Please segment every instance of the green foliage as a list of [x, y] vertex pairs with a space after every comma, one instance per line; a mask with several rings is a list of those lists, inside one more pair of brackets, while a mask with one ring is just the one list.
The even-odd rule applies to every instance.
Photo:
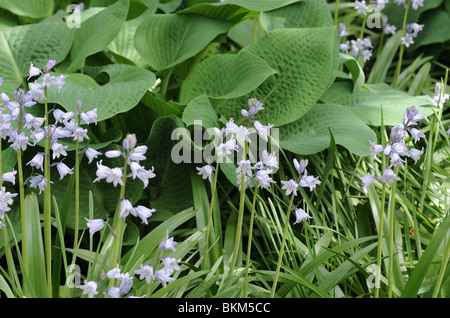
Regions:
[[[32, 107], [32, 113], [54, 122], [53, 111], [60, 110], [77, 113], [81, 104], [82, 112], [97, 109], [96, 123], [85, 127], [90, 138], [79, 143], [69, 138], [61, 141], [69, 155], [64, 160], [77, 174], [60, 179], [55, 166], [51, 166], [52, 215], [44, 213], [47, 200], [30, 190], [28, 177], [41, 172], [27, 164], [37, 152], [48, 151], [43, 140], [22, 155], [26, 190], [23, 207], [18, 197], [2, 222], [6, 225], [0, 237], [0, 294], [9, 297], [46, 297], [51, 290], [56, 297], [86, 297], [79, 288], [68, 287], [65, 280], [71, 277], [66, 268], [73, 262], [81, 266], [83, 280], [97, 281], [102, 291], [113, 285], [101, 278], [118, 264], [123, 272], [134, 274], [141, 264], [151, 264], [155, 270], [162, 269], [161, 256], [180, 258], [180, 269], [165, 289], [156, 280], [150, 285], [136, 278], [130, 295], [154, 297], [271, 297], [304, 298], [381, 297], [448, 297], [450, 156], [448, 103], [439, 109], [433, 99], [435, 84], [442, 81], [444, 90], [449, 91], [445, 76], [449, 63], [449, 34], [441, 31], [450, 28], [450, 1], [428, 0], [417, 10], [410, 10], [404, 21], [405, 8], [391, 1], [382, 12], [397, 29], [394, 35], [383, 34], [383, 29], [367, 28], [365, 16], [356, 14], [351, 1], [299, 0], [168, 0], [88, 0], [79, 17], [65, 9], [69, 1], [38, 0], [28, 1], [0, 0], [0, 75], [3, 79], [1, 90], [11, 97], [17, 88], [31, 89], [30, 83], [44, 79], [34, 75], [28, 84], [30, 62], [41, 69], [49, 60], [56, 60], [51, 75], [68, 75], [61, 90], [51, 86], [45, 100]], [[280, 134], [270, 137], [271, 151], [279, 150], [278, 163], [273, 175], [275, 183], [266, 189], [251, 184], [240, 192], [235, 162], [215, 164], [211, 182], [198, 174], [206, 158], [194, 156], [206, 148], [205, 130], [224, 127], [232, 118], [237, 125], [252, 123], [240, 113], [254, 97], [265, 107], [254, 118], [265, 125], [273, 124]], [[424, 117], [417, 126], [427, 135], [413, 146], [425, 152], [415, 165], [410, 157], [406, 166], [400, 166], [398, 183], [384, 187], [377, 179], [366, 192], [359, 177], [369, 174], [380, 175], [388, 163], [371, 155], [371, 142], [386, 144], [391, 127], [401, 123], [407, 106], [415, 106]], [[136, 134], [139, 146], [149, 147], [141, 166], [156, 173], [144, 189], [141, 179], [129, 179], [123, 188], [95, 180], [99, 160], [109, 167], [124, 167], [124, 157], [106, 158], [105, 152], [124, 148], [128, 134]], [[315, 189], [301, 188], [291, 204], [280, 182], [297, 176], [293, 159], [308, 159], [308, 175], [319, 176], [321, 183]], [[339, 44], [368, 36], [373, 46], [372, 57], [366, 61], [340, 49]], [[156, 209], [146, 225], [132, 215], [120, 222], [121, 202], [125, 197], [134, 204]], [[18, 168], [19, 158], [6, 139], [1, 148], [1, 173]], [[403, 21], [425, 24], [409, 49], [401, 44]], [[91, 237], [85, 219], [104, 219], [108, 224]], [[285, 216], [301, 207], [313, 219], [297, 223]], [[177, 238], [176, 251], [160, 251], [159, 243], [168, 236]], [[53, 271], [50, 280], [47, 261], [48, 223], [50, 227]], [[377, 261], [381, 264], [380, 289], [374, 288], [372, 270]], [[89, 146], [103, 154], [89, 165], [84, 149]], [[336, 36], [339, 22], [346, 23], [349, 34], [346, 39]], [[24, 186], [0, 181], [7, 191], [18, 192]], [[21, 211], [27, 214], [26, 224], [22, 224]], [[70, 25], [72, 17], [80, 25]], [[379, 232], [383, 240], [376, 242]]]

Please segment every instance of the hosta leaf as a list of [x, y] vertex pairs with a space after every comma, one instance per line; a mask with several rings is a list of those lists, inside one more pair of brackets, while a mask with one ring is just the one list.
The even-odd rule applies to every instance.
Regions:
[[215, 20], [204, 16], [193, 14], [182, 15], [170, 14], [158, 14], [147, 16], [136, 30], [135, 39], [135, 45], [138, 52], [147, 63], [153, 68], [159, 71], [170, 68], [184, 61], [198, 53], [202, 50], [219, 34], [224, 33], [228, 30], [229, 23], [225, 21]]
[[76, 112], [77, 106], [77, 100], [81, 98], [84, 111], [98, 107], [98, 115], [97, 119], [100, 121], [110, 118], [116, 114], [125, 112], [137, 105], [148, 89], [152, 87], [156, 80], [155, 75], [151, 72], [145, 69], [130, 65], [114, 64], [101, 68], [97, 75], [104, 73], [109, 76], [109, 80], [105, 85], [100, 85], [92, 78], [86, 75], [77, 73], [71, 74], [66, 78], [66, 82], [63, 88], [59, 93], [55, 87], [50, 88], [48, 98], [49, 102], [58, 103], [68, 111]]
[[182, 85], [180, 93], [180, 102], [186, 103], [196, 97], [206, 93], [209, 97], [221, 99], [234, 98], [247, 94], [255, 89], [271, 75], [277, 72], [269, 66], [263, 59], [253, 54], [242, 53], [235, 55], [228, 54], [214, 55], [204, 60], [193, 69]]
[[261, 13], [261, 24], [266, 31], [269, 32], [275, 29], [282, 28], [294, 28], [317, 27], [329, 27], [333, 26], [333, 22], [328, 5], [325, 0], [304, 0], [274, 10]]
[[129, 4], [129, 0], [120, 0], [113, 4], [81, 23], [81, 27], [76, 29], [75, 36], [71, 52], [71, 63], [66, 72], [71, 73], [81, 67], [86, 57], [101, 51], [105, 49], [111, 41], [115, 38], [127, 16]]
[[385, 83], [373, 84], [365, 84], [366, 89], [361, 89], [354, 91], [351, 82], [347, 81], [345, 82], [337, 82], [320, 98], [326, 103], [332, 103], [346, 106], [367, 124], [377, 126], [381, 126], [381, 106], [383, 110], [384, 125], [396, 125], [401, 123], [404, 112], [408, 106], [415, 106], [419, 111], [427, 116], [432, 114], [432, 110], [433, 100], [428, 96], [412, 96], [402, 91], [394, 89]]
[[11, 0], [0, 0], [0, 7], [5, 9], [19, 16], [40, 19], [52, 15], [55, 5], [54, 0], [23, 0], [19, 1]]
[[300, 0], [227, 0], [226, 2], [221, 4], [234, 4], [251, 10], [258, 11], [268, 11], [276, 9], [299, 1]]
[[0, 32], [0, 75], [4, 80], [2, 89], [4, 92], [11, 93], [20, 86], [29, 75], [30, 62], [33, 62], [34, 66], [39, 67], [43, 67], [50, 59], [54, 60], [58, 63], [65, 59], [70, 49], [73, 39], [73, 30], [68, 28], [64, 23], [44, 23], [38, 24], [18, 26]]
[[264, 59], [271, 68], [275, 69], [277, 73], [271, 76], [256, 89], [249, 94], [240, 98], [218, 101], [215, 105], [224, 116], [228, 117], [241, 118], [240, 110], [247, 106], [247, 98], [256, 97], [264, 104], [264, 111], [258, 113], [260, 119], [265, 123], [274, 124], [278, 126], [292, 122], [304, 115], [316, 102], [328, 87], [334, 73], [335, 64], [334, 60], [338, 58], [334, 40], [336, 35], [334, 28], [315, 28], [293, 29], [278, 29], [271, 32], [254, 44], [244, 48], [242, 52], [254, 54]]
[[304, 116], [298, 120], [290, 124], [283, 126], [280, 130], [280, 146], [284, 149], [291, 151], [297, 154], [311, 154], [319, 152], [329, 147], [330, 143], [330, 129], [334, 137], [336, 144], [342, 145], [350, 151], [358, 155], [365, 156], [370, 154], [369, 150], [370, 146], [369, 140], [376, 141], [376, 134], [360, 119], [347, 108], [341, 105], [321, 104], [317, 104]]
[[202, 95], [192, 100], [189, 104], [188, 104], [183, 112], [182, 119], [187, 126], [193, 125], [196, 121], [201, 121], [201, 125], [206, 128], [218, 127], [218, 118], [217, 114], [215, 110], [212, 106], [207, 96], [206, 95]]
[[192, 188], [190, 178], [190, 163], [174, 163], [172, 156], [172, 147], [178, 142], [171, 139], [172, 133], [178, 126], [177, 122], [173, 119], [169, 117], [160, 117], [154, 122], [148, 140], [144, 143], [148, 146], [147, 159], [141, 163], [148, 169], [154, 167], [155, 178], [151, 179], [149, 187], [152, 207], [159, 211], [167, 211], [173, 213], [186, 209], [192, 205]]

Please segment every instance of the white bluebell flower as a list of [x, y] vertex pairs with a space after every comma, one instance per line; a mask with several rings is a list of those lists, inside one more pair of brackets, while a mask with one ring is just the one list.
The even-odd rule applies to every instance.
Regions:
[[200, 167], [196, 167], [196, 168], [199, 172], [197, 174], [202, 176], [202, 179], [208, 179], [210, 183], [211, 181], [212, 183], [212, 172], [215, 171], [215, 168], [210, 165], [205, 165], [205, 166], [198, 168]]
[[141, 205], [139, 205], [131, 212], [130, 213], [140, 218], [144, 224], [148, 225], [148, 221], [147, 219], [152, 216], [152, 214], [156, 211], [155, 209], [151, 209]]
[[0, 180], [3, 181], [9, 182], [15, 185], [15, 176], [17, 173], [17, 171], [13, 169], [11, 172], [6, 172], [1, 176]]
[[158, 281], [160, 281], [164, 289], [167, 285], [167, 283], [172, 282], [174, 279], [164, 270], [166, 269], [162, 269], [155, 272], [155, 276]]
[[301, 222], [305, 220], [313, 218], [314, 217], [312, 217], [306, 213], [303, 209], [299, 208], [295, 210], [296, 221], [292, 224], [296, 224]]
[[169, 238], [169, 235], [166, 235], [166, 238], [161, 241], [159, 247], [159, 248], [161, 251], [166, 250], [170, 250], [175, 251], [175, 245], [177, 245], [177, 242], [173, 240], [175, 239], [172, 237]]
[[47, 180], [44, 176], [40, 175], [36, 175], [29, 178], [30, 187], [35, 188], [39, 188], [39, 193], [40, 195], [42, 191], [44, 191], [47, 185]]
[[371, 175], [373, 174], [368, 174], [368, 175], [361, 177], [359, 177], [362, 183], [363, 183], [363, 187], [364, 191], [367, 191], [368, 187], [372, 184], [375, 179], [375, 176]]
[[92, 148], [88, 147], [85, 151], [85, 155], [86, 155], [88, 159], [88, 163], [90, 163], [100, 155], [103, 154]]
[[348, 33], [346, 25], [343, 23], [339, 23], [338, 30], [338, 37], [344, 37], [349, 35], [349, 33]]
[[131, 169], [132, 173], [131, 176], [132, 176], [134, 180], [136, 177], [140, 179], [143, 183], [145, 189], [147, 187], [149, 183], [149, 179], [153, 178], [157, 175], [153, 174], [154, 168], [153, 166], [152, 169], [147, 170], [137, 162], [130, 162], [129, 165]]
[[100, 219], [91, 219], [93, 220], [87, 219], [85, 216], [85, 220], [88, 222], [86, 224], [89, 229], [90, 236], [92, 237], [94, 234], [102, 229], [106, 223], [104, 220]]
[[180, 259], [176, 259], [171, 257], [165, 257], [162, 259], [163, 265], [164, 263], [164, 268], [167, 274], [170, 275], [176, 270], [180, 270], [179, 262], [181, 261]]
[[267, 168], [261, 168], [263, 169], [258, 169], [255, 174], [255, 178], [258, 182], [258, 187], [263, 188], [267, 188], [273, 183], [277, 183], [269, 176], [272, 172], [272, 170]]
[[422, 146], [422, 150], [420, 150], [413, 148], [409, 150], [409, 157], [411, 157], [414, 161], [416, 164], [418, 160], [419, 160], [421, 155], [425, 152], [423, 152], [423, 148]]
[[31, 77], [38, 76], [42, 73], [41, 72], [40, 68], [35, 67], [32, 62], [30, 62], [29, 75], [30, 76], [26, 79], [29, 80]]
[[36, 169], [39, 169], [43, 171], [44, 158], [44, 154], [42, 153], [38, 153], [32, 158], [33, 159], [26, 164], [29, 165], [33, 167], [36, 167]]
[[424, 0], [412, 0], [412, 7], [415, 11], [416, 10], [420, 7], [423, 7], [424, 5]]
[[93, 181], [94, 183], [103, 179], [107, 179], [111, 174], [111, 168], [107, 167], [102, 164], [102, 160], [101, 159], [98, 163], [97, 161], [97, 168], [96, 172], [97, 178]]
[[155, 278], [154, 272], [154, 268], [150, 265], [146, 265], [140, 264], [140, 268], [137, 270], [135, 270], [135, 274], [138, 275], [140, 275], [139, 278], [141, 280], [145, 279], [147, 284], [150, 284]]
[[98, 289], [98, 283], [94, 281], [86, 281], [85, 279], [84, 284], [79, 287], [83, 290], [82, 294], [87, 294], [89, 298], [93, 298], [94, 296], [98, 294], [97, 287]]
[[401, 180], [397, 176], [393, 171], [392, 169], [388, 168], [386, 168], [383, 175], [384, 176], [378, 177], [378, 180], [382, 183], [383, 183], [387, 182], [391, 184], [395, 181], [393, 180]]
[[62, 162], [58, 162], [56, 165], [58, 172], [60, 175], [60, 180], [61, 180], [68, 174], [73, 174], [73, 168], [69, 168], [67, 165]]
[[130, 201], [127, 199], [121, 199], [120, 212], [119, 218], [125, 218], [130, 214], [135, 214], [135, 210], [132, 205]]
[[54, 142], [51, 144], [52, 148], [52, 158], [55, 159], [59, 158], [62, 154], [62, 156], [67, 156], [67, 152], [64, 150], [68, 148], [68, 145], [64, 146], [61, 144], [57, 142]]
[[318, 177], [303, 175], [299, 183], [300, 186], [305, 187], [309, 187], [311, 192], [317, 185], [319, 185], [321, 182]]
[[116, 264], [116, 267], [110, 270], [106, 273], [106, 277], [110, 279], [120, 279], [122, 276], [121, 269], [120, 271], [119, 264]]
[[365, 15], [367, 14], [368, 6], [366, 4], [365, 0], [360, 1], [356, 0], [354, 6], [354, 7], [358, 14], [361, 14]]
[[285, 195], [290, 195], [292, 192], [296, 197], [297, 193], [297, 190], [299, 185], [292, 179], [291, 179], [287, 181], [281, 181], [281, 182], [283, 185], [281, 189], [284, 190], [286, 190]]

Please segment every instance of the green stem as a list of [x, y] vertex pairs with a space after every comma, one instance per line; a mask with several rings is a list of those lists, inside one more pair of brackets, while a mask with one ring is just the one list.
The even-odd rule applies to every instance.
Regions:
[[[5, 225], [2, 229], [4, 248], [8, 269], [8, 273], [12, 280], [13, 276], [13, 269], [15, 269], [15, 264], [14, 266], [13, 258], [9, 242], [8, 233], [8, 231], [5, 223], [6, 221], [4, 217], [1, 221], [1, 222], [5, 224]], [[2, 154], [2, 140], [0, 137], [0, 176], [3, 175]], [[0, 182], [0, 188], [3, 184], [3, 182], [1, 179]]]
[[[119, 198], [116, 209], [115, 218], [115, 234], [113, 250], [111, 267], [114, 267], [120, 260], [120, 249], [122, 241], [122, 226], [124, 219], [120, 217], [121, 205], [122, 199], [124, 199], [125, 193], [127, 175], [128, 155], [125, 159], [125, 163], [123, 171], [122, 181], [123, 185], [121, 186]], [[113, 280], [110, 281], [113, 282]]]
[[[256, 201], [258, 194], [258, 187], [255, 187], [255, 190], [253, 195], [252, 208], [250, 216], [249, 232], [247, 248], [246, 265], [245, 281], [247, 281], [249, 272], [250, 262], [250, 258], [252, 242], [253, 229], [254, 219], [255, 213]], [[244, 289], [245, 287], [247, 285], [244, 285]]]
[[[50, 152], [49, 141], [46, 137], [44, 147], [45, 154], [44, 161], [44, 176], [47, 180], [47, 184], [44, 193], [44, 229], [45, 247], [46, 265], [47, 275], [48, 293], [48, 297], [52, 298], [52, 248], [51, 225], [51, 197], [50, 174]], [[46, 88], [44, 93], [45, 95], [44, 111], [45, 115], [45, 126], [49, 128], [48, 115], [47, 88]]]
[[379, 271], [377, 276], [376, 277], [375, 289], [375, 293], [374, 297], [377, 298], [379, 297], [380, 283], [381, 278], [381, 274], [382, 246], [383, 235], [384, 215], [385, 204], [386, 188], [386, 183], [383, 183], [381, 197], [381, 203], [379, 215], [378, 235], [377, 256], [377, 265], [376, 269]]
[[[17, 162], [18, 174], [19, 192], [19, 196], [21, 219], [22, 241], [21, 248], [23, 263], [23, 271], [25, 275], [28, 275], [28, 260], [27, 237], [26, 222], [25, 199], [24, 180], [22, 164], [22, 150], [20, 147], [17, 151]], [[22, 125], [23, 111], [21, 107], [19, 116], [17, 133], [20, 134], [22, 131]], [[25, 284], [23, 281], [23, 288], [25, 292], [25, 295], [27, 295]]]
[[442, 261], [442, 264], [439, 272], [434, 291], [433, 290], [432, 298], [437, 298], [438, 295], [441, 288], [441, 285], [443, 281], [447, 266], [449, 261], [450, 255], [450, 239], [447, 243], [446, 247], [446, 251]]
[[339, 6], [339, 2], [341, 1], [337, 0], [335, 1], [334, 18], [334, 25], [337, 26], [339, 22], [338, 21]]
[[296, 194], [292, 193], [291, 196], [286, 215], [285, 223], [282, 240], [279, 255], [276, 271], [271, 292], [270, 298], [274, 298], [279, 276], [285, 245], [286, 243], [287, 233], [289, 225], [289, 218], [291, 213], [291, 209], [295, 195]]
[[[398, 80], [400, 73], [402, 65], [403, 56], [405, 47], [401, 43], [399, 55], [392, 85], [393, 88], [397, 88], [398, 84]], [[402, 37], [404, 37], [406, 33], [406, 25], [408, 13], [411, 1], [412, 0], [409, 0], [407, 6], [405, 10], [403, 22], [402, 31]]]
[[[390, 217], [389, 228], [389, 256], [388, 279], [388, 298], [392, 298], [392, 285], [394, 277], [393, 278], [394, 249], [395, 217], [395, 196], [397, 181], [395, 178], [391, 186], [389, 216]], [[394, 170], [395, 175], [397, 175], [399, 169], [397, 165]]]
[[[240, 190], [240, 200], [237, 226], [235, 238], [233, 254], [232, 255], [232, 259], [230, 264], [229, 275], [232, 275], [235, 267], [240, 245], [242, 240], [242, 229], [244, 210], [245, 201], [246, 179], [244, 173], [241, 177]], [[248, 148], [247, 142], [244, 142], [244, 148], [243, 159], [247, 158], [247, 146]]]
[[219, 160], [217, 160], [215, 171], [213, 184], [211, 198], [207, 227], [206, 232], [204, 245], [203, 260], [203, 265], [206, 270], [207, 266], [207, 251], [209, 244], [209, 234], [211, 226], [212, 220], [212, 215], [214, 204], [216, 194], [217, 184], [219, 165]]
[[[367, 21], [368, 15], [366, 14], [363, 19], [363, 23], [362, 23], [360, 35], [360, 39], [363, 39], [365, 31], [365, 29]], [[368, 7], [369, 6], [370, 6], [372, 2], [373, 1], [369, 1]]]

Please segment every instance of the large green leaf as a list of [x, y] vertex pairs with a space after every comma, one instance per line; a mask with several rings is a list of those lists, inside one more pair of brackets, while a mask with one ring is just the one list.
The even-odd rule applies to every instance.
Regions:
[[89, 56], [105, 49], [108, 45], [116, 36], [120, 30], [127, 16], [129, 4], [129, 0], [118, 0], [117, 2], [103, 10], [81, 23], [81, 27], [76, 29], [75, 36], [71, 52], [71, 63], [66, 72], [73, 72], [83, 65], [85, 59]]
[[73, 39], [73, 29], [69, 29], [64, 23], [43, 23], [39, 24], [26, 25], [14, 27], [0, 32], [0, 75], [4, 80], [2, 90], [8, 93], [12, 92], [24, 83], [24, 78], [28, 77], [30, 64], [31, 61], [37, 67], [43, 67], [50, 59], [54, 60], [58, 63], [65, 59], [70, 49]]
[[224, 116], [229, 117], [240, 118], [240, 110], [246, 107], [248, 98], [256, 96], [264, 105], [264, 111], [258, 113], [259, 117], [263, 122], [274, 124], [278, 126], [292, 122], [303, 116], [313, 106], [328, 87], [331, 80], [334, 76], [335, 60], [338, 58], [334, 40], [336, 35], [334, 28], [309, 28], [299, 29], [288, 28], [284, 29], [277, 29], [271, 32], [254, 44], [246, 47], [241, 51], [256, 55], [264, 59], [277, 73], [271, 76], [256, 89], [247, 95], [236, 99], [220, 100], [215, 105]]
[[336, 82], [321, 98], [325, 103], [334, 104], [338, 104], [346, 106], [365, 122], [370, 125], [377, 126], [381, 126], [381, 106], [383, 110], [383, 119], [385, 125], [396, 125], [401, 123], [404, 112], [408, 106], [414, 106], [419, 109], [419, 112], [427, 116], [432, 114], [432, 110], [433, 100], [428, 96], [412, 96], [402, 91], [394, 89], [388, 85], [383, 83], [365, 85], [366, 89], [353, 90], [352, 82], [346, 81], [344, 82]]
[[334, 137], [336, 144], [340, 144], [352, 152], [362, 156], [370, 155], [370, 145], [369, 140], [376, 141], [376, 134], [360, 119], [347, 108], [341, 105], [317, 104], [304, 116], [295, 122], [283, 126], [280, 130], [280, 146], [297, 154], [313, 154], [328, 148], [330, 144], [330, 129]]
[[450, 34], [447, 32], [439, 32], [439, 30], [450, 30], [450, 13], [443, 10], [440, 8], [428, 13], [424, 19], [422, 23], [426, 26], [418, 35], [414, 42], [414, 47], [417, 47], [434, 43], [443, 43], [450, 39]]
[[240, 6], [251, 10], [258, 11], [268, 11], [273, 10], [290, 4], [300, 1], [298, 0], [227, 0], [224, 2], [220, 4], [232, 4]]
[[175, 213], [192, 206], [192, 188], [190, 178], [190, 163], [174, 163], [172, 156], [172, 149], [177, 141], [172, 140], [172, 134], [175, 129], [179, 127], [177, 122], [173, 119], [169, 117], [160, 117], [154, 122], [148, 140], [144, 143], [148, 146], [147, 159], [141, 163], [148, 168], [154, 167], [155, 178], [151, 179], [149, 187], [152, 207], [159, 211], [163, 211]]
[[5, 9], [19, 16], [39, 19], [50, 16], [53, 12], [55, 5], [54, 0], [22, 0], [18, 1], [14, 0], [0, 0], [0, 7]]
[[281, 28], [291, 28], [320, 27], [333, 27], [333, 22], [327, 2], [324, 0], [304, 0], [274, 10], [261, 13], [261, 24], [267, 32]]
[[61, 105], [68, 111], [77, 111], [77, 99], [82, 99], [83, 110], [89, 110], [98, 107], [98, 121], [107, 119], [119, 113], [125, 112], [137, 105], [148, 89], [154, 85], [156, 78], [153, 73], [145, 69], [130, 65], [116, 64], [108, 65], [100, 69], [97, 75], [109, 75], [109, 81], [103, 85], [99, 85], [92, 77], [78, 73], [71, 74], [66, 78], [66, 82], [60, 93], [55, 87], [49, 88], [48, 100]]
[[201, 15], [191, 14], [182, 15], [170, 14], [158, 14], [147, 16], [136, 30], [135, 39], [135, 45], [138, 52], [147, 63], [154, 69], [159, 71], [170, 68], [182, 62], [195, 55], [205, 48], [218, 34], [225, 33], [228, 29], [229, 23], [225, 21], [215, 20]]
[[234, 98], [247, 94], [255, 89], [271, 75], [277, 72], [269, 66], [263, 59], [253, 54], [244, 53], [235, 55], [228, 54], [214, 55], [204, 60], [194, 68], [183, 83], [180, 92], [180, 102], [187, 103], [194, 98], [206, 93], [209, 97], [221, 99]]
[[185, 122], [186, 126], [194, 125], [196, 121], [201, 121], [201, 125], [205, 128], [209, 128], [218, 127], [218, 118], [217, 114], [215, 110], [212, 106], [207, 96], [205, 95], [201, 95], [194, 99], [188, 104], [183, 112], [182, 116], [182, 120]]

